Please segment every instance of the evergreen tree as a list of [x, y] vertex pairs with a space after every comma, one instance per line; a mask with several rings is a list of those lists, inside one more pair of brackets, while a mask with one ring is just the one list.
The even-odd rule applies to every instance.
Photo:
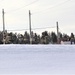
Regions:
[[52, 43], [57, 43], [57, 37], [55, 33], [53, 32], [52, 31], [51, 36]]

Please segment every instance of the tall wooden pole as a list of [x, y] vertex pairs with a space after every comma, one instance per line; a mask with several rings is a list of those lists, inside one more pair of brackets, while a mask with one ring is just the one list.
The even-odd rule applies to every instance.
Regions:
[[5, 33], [5, 25], [4, 14], [5, 14], [4, 9], [2, 9], [2, 13], [3, 23], [3, 44], [5, 44], [5, 37], [4, 39]]
[[31, 31], [31, 13], [29, 9], [29, 24], [30, 36], [30, 44], [32, 44], [32, 40]]
[[57, 28], [57, 42], [59, 45], [59, 31], [58, 22], [56, 22]]

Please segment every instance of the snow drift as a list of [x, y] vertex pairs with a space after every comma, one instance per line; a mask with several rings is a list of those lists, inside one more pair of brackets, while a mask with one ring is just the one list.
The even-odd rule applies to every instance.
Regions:
[[0, 45], [0, 75], [13, 75], [11, 74], [16, 75], [75, 75], [75, 45]]

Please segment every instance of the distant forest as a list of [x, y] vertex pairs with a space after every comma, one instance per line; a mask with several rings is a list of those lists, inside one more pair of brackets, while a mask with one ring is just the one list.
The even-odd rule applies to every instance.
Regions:
[[[45, 31], [43, 32], [42, 32], [41, 36], [36, 33], [32, 32], [31, 33], [31, 44], [51, 44], [49, 43], [54, 44], [61, 44], [61, 41], [65, 42], [66, 41], [70, 41], [72, 45], [73, 41], [75, 44], [75, 38], [73, 33], [72, 32], [70, 36], [66, 34], [59, 33], [59, 38], [55, 32], [50, 32], [52, 33]], [[0, 31], [0, 44], [4, 44], [2, 43], [9, 44], [30, 44], [30, 35], [26, 30], [24, 34], [24, 35], [19, 33], [19, 34], [11, 32], [9, 34], [6, 30], [4, 33]]]

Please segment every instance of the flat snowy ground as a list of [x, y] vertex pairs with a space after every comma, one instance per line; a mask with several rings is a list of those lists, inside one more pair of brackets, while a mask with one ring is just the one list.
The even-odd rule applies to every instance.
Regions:
[[75, 75], [75, 45], [0, 45], [0, 75]]

